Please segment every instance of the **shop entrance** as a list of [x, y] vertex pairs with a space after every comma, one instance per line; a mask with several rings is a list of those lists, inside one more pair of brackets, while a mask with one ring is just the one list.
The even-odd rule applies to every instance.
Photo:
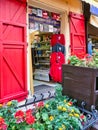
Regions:
[[[53, 50], [53, 47], [51, 42], [54, 35], [56, 36], [60, 34], [61, 22], [61, 17], [59, 13], [54, 13], [56, 12], [49, 11], [35, 7], [31, 6], [28, 6], [28, 10], [29, 26], [29, 40], [31, 52], [31, 60], [32, 74], [33, 86], [35, 87], [36, 85], [45, 84], [51, 85], [54, 86], [57, 82], [52, 79], [50, 73], [50, 69], [51, 65], [50, 61], [51, 53], [54, 52], [58, 52], [55, 50]], [[63, 43], [63, 50], [60, 51], [64, 54], [65, 54], [65, 47]], [[64, 39], [64, 36], [63, 37]]]

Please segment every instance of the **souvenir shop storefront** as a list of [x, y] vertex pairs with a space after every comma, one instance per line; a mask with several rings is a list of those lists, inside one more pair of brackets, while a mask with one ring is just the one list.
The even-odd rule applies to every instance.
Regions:
[[[36, 86], [35, 82], [38, 81], [44, 81], [51, 84], [52, 82], [53, 84], [52, 85], [58, 82], [61, 83], [62, 81], [62, 64], [64, 64], [65, 63], [68, 56], [74, 48], [72, 48], [70, 45], [70, 31], [69, 27], [73, 28], [72, 25], [74, 22], [74, 26], [76, 21], [82, 21], [80, 24], [85, 21], [81, 15], [81, 17], [79, 20], [80, 15], [78, 15], [75, 17], [73, 17], [77, 14], [71, 13], [71, 11], [80, 13], [80, 8], [78, 8], [78, 6], [81, 7], [81, 2], [80, 2], [77, 0], [77, 7], [75, 10], [74, 6], [75, 6], [73, 2], [63, 1], [58, 1], [58, 3], [55, 1], [48, 1], [44, 2], [32, 0], [30, 0], [28, 3], [28, 14], [29, 34], [29, 43], [31, 51], [31, 59], [30, 66], [32, 74], [30, 74], [31, 83], [30, 85], [33, 91], [34, 86]], [[78, 43], [79, 40], [77, 40], [77, 47], [78, 45], [80, 48], [80, 43]], [[69, 18], [72, 18], [72, 22], [69, 23]], [[81, 29], [85, 29], [83, 25]], [[85, 51], [85, 48], [83, 48], [82, 51]], [[74, 30], [72, 28], [73, 33], [75, 33]], [[71, 48], [73, 49], [71, 50], [70, 50]], [[33, 85], [32, 83], [33, 81]]]
[[[34, 93], [34, 86], [33, 79], [42, 80], [49, 82], [51, 78], [49, 77], [48, 73], [56, 79], [56, 81], [61, 81], [60, 78], [58, 80], [55, 76], [52, 71], [50, 73], [50, 65], [54, 62], [55, 58], [50, 62], [49, 57], [50, 59], [50, 52], [54, 52], [56, 54], [57, 49], [59, 49], [59, 54], [61, 58], [60, 62], [58, 57], [57, 62], [58, 60], [57, 69], [60, 64], [66, 62], [69, 54], [74, 51], [75, 53], [77, 50], [77, 48], [83, 48], [79, 50], [84, 50], [84, 38], [83, 45], [79, 39], [80, 32], [76, 30], [82, 30], [82, 39], [85, 35], [84, 28], [84, 21], [82, 13], [82, 5], [81, 1], [77, 0], [75, 3], [71, 0], [70, 1], [66, 0], [53, 0], [55, 1], [49, 0], [38, 0], [40, 1], [32, 0], [4, 0], [1, 2], [0, 0], [0, 29], [1, 27], [0, 36], [0, 71], [1, 69], [0, 78], [0, 89], [1, 87], [0, 96], [0, 102], [2, 102], [13, 99], [17, 99], [20, 101], [26, 98], [29, 92]], [[46, 76], [42, 75], [42, 70], [40, 77], [38, 69], [43, 69]], [[56, 38], [59, 33], [62, 38]], [[37, 34], [33, 35], [32, 34], [34, 30]], [[55, 37], [50, 44], [53, 35]], [[82, 24], [83, 25], [80, 29], [79, 26]], [[43, 79], [38, 79], [41, 77]], [[78, 24], [74, 24], [77, 22]]]

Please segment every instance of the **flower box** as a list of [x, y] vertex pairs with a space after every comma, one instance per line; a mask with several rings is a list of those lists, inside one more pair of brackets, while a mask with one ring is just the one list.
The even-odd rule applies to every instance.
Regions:
[[33, 104], [33, 109], [28, 109], [25, 111], [18, 108], [18, 110], [15, 109], [18, 104], [17, 104], [18, 102], [14, 100], [10, 101], [9, 102], [4, 104], [0, 104], [0, 130], [82, 130], [84, 125], [86, 122], [86, 116], [75, 106], [76, 100], [72, 99], [67, 96], [63, 96], [62, 93], [62, 87], [60, 86], [56, 86], [56, 89], [55, 98], [51, 100], [48, 100], [45, 102], [40, 101], [40, 102]]
[[64, 64], [62, 68], [62, 81], [63, 91], [63, 95], [67, 95], [78, 100], [78, 104], [79, 106], [81, 101], [85, 101], [86, 103], [86, 109], [90, 109], [91, 105], [96, 105], [94, 106], [98, 107], [98, 69], [94, 68], [84, 67], [76, 66]]

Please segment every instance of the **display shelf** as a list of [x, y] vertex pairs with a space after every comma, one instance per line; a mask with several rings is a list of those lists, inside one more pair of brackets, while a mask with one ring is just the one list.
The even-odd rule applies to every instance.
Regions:
[[49, 69], [35, 69], [34, 75], [34, 79], [36, 79], [45, 81], [49, 81], [50, 80], [49, 75]]
[[47, 57], [48, 58], [50, 56], [34, 56], [37, 57], [41, 57], [42, 58]]
[[36, 42], [36, 44], [40, 44], [38, 43], [43, 44], [47, 43], [47, 44], [51, 42], [49, 41], [39, 41], [41, 42]]
[[43, 36], [43, 35], [47, 36], [48, 34], [48, 36], [54, 34], [51, 32], [39, 32], [39, 34], [34, 35], [37, 36]]
[[47, 48], [38, 48], [35, 50], [39, 51], [37, 50], [44, 50], [42, 51], [49, 49]]
[[46, 66], [46, 65], [50, 66], [50, 63], [37, 63], [34, 65], [41, 65]]
[[[52, 36], [52, 33], [51, 33], [41, 33], [34, 36], [42, 37], [38, 39], [40, 39], [43, 41], [37, 41], [33, 44], [33, 48], [31, 48], [32, 50], [33, 63], [33, 67], [35, 71], [37, 69], [40, 71], [38, 72], [34, 71], [34, 79], [42, 80], [49, 81], [49, 72], [45, 70], [49, 70], [50, 68], [50, 52], [51, 54], [50, 39], [49, 40], [51, 34]], [[46, 75], [46, 79], [45, 77]], [[49, 36], [49, 39], [48, 37]], [[44, 70], [46, 71], [43, 71]]]

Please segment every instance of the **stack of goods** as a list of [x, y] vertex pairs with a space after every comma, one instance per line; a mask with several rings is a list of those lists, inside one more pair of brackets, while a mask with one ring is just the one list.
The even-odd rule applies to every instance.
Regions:
[[62, 81], [62, 64], [66, 63], [65, 62], [65, 39], [63, 34], [56, 34], [52, 35], [51, 41], [52, 51], [52, 52], [50, 56], [50, 75], [51, 79], [52, 79], [56, 82], [57, 82], [61, 83]]

